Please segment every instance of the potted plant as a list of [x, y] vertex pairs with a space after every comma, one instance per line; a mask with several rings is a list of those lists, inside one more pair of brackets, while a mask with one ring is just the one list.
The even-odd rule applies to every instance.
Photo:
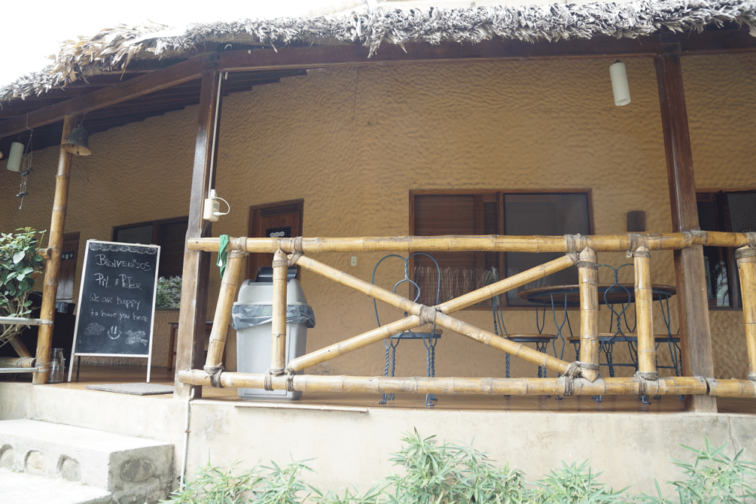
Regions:
[[182, 277], [170, 277], [172, 278], [159, 277], [157, 285], [156, 296], [156, 309], [175, 309], [179, 308], [181, 296], [182, 282]]
[[[26, 317], [32, 313], [32, 301], [28, 299], [34, 285], [34, 277], [45, 268], [42, 257], [37, 253], [36, 245], [42, 238], [44, 232], [38, 232], [31, 227], [17, 229], [15, 233], [0, 233], [0, 317]], [[12, 324], [1, 324], [2, 330], [0, 334], [0, 347], [22, 332], [28, 326]]]

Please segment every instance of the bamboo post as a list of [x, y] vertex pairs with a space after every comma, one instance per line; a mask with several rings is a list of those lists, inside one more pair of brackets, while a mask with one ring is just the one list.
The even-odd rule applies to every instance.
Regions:
[[[405, 378], [380, 376], [376, 377], [309, 375], [269, 376], [265, 374], [251, 374], [227, 372], [220, 375], [220, 385], [230, 388], [263, 388], [267, 379], [272, 390], [289, 390], [306, 392], [369, 393], [396, 393], [460, 395], [464, 394], [491, 395], [563, 395], [566, 391], [567, 378], [508, 378], [413, 377]], [[707, 381], [697, 377], [665, 377], [653, 382], [651, 387], [644, 389], [643, 385], [631, 377], [596, 379], [593, 383], [583, 378], [574, 379], [570, 388], [573, 395], [638, 395], [643, 392], [655, 395], [676, 395], [707, 394]], [[182, 370], [177, 373], [179, 382], [195, 385], [210, 385], [210, 376], [199, 370]]]
[[650, 265], [650, 253], [646, 246], [641, 245], [633, 252], [635, 273], [635, 299], [637, 327], [638, 377], [648, 380], [655, 380], [659, 377], [656, 365], [656, 353], [653, 320], [653, 295]]
[[284, 252], [280, 249], [275, 252], [272, 264], [273, 268], [273, 285], [272, 314], [271, 355], [270, 374], [277, 375], [283, 374], [286, 363], [286, 323], [287, 301], [287, 283], [288, 261]]
[[209, 374], [215, 374], [222, 365], [222, 360], [228, 329], [231, 319], [231, 310], [238, 287], [239, 277], [243, 261], [247, 254], [243, 246], [243, 238], [236, 238], [229, 243], [230, 250], [228, 254], [228, 262], [222, 280], [210, 337], [206, 362], [204, 369]]
[[578, 267], [579, 277], [580, 314], [580, 360], [582, 364], [582, 376], [592, 382], [598, 378], [599, 368], [598, 314], [599, 310], [598, 295], [598, 270], [596, 253], [591, 248], [585, 248], [579, 255]]
[[736, 256], [740, 280], [744, 322], [749, 364], [749, 372], [748, 379], [752, 381], [756, 381], [756, 249], [748, 247], [744, 247], [736, 250]]
[[[59, 158], [48, 247], [50, 258], [46, 263], [40, 318], [54, 321], [54, 309], [57, 291], [66, 214], [72, 155], [60, 147]], [[43, 384], [47, 382], [50, 369], [51, 343], [53, 330], [53, 323], [40, 326], [38, 333], [36, 356], [39, 371], [33, 374], [33, 384]], [[77, 118], [69, 115], [64, 120], [61, 143], [65, 143], [74, 127]]]

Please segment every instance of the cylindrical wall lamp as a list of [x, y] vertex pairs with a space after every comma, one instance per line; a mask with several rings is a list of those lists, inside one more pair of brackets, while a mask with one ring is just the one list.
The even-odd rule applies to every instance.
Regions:
[[610, 66], [610, 74], [615, 104], [617, 106], [623, 106], [629, 104], [631, 101], [627, 76], [625, 64], [619, 60]]
[[7, 164], [7, 170], [15, 172], [19, 172], [20, 170], [22, 160], [24, 151], [24, 145], [19, 142], [12, 142], [10, 150], [9, 158]]

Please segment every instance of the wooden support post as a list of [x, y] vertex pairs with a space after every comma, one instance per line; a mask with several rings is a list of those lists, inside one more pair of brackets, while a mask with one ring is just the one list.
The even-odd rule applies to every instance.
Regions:
[[236, 238], [229, 245], [231, 249], [228, 254], [228, 262], [223, 275], [209, 342], [207, 356], [204, 369], [207, 373], [214, 374], [222, 364], [228, 329], [231, 319], [231, 311], [239, 284], [239, 277], [245, 257], [248, 255], [243, 245], [246, 238]]
[[286, 363], [286, 320], [287, 298], [287, 281], [288, 261], [285, 253], [279, 249], [275, 254], [272, 264], [273, 270], [273, 277], [272, 286], [273, 290], [272, 309], [272, 329], [270, 374], [277, 375], [283, 374]]
[[[678, 45], [672, 44], [668, 47], [669, 53], [658, 55], [655, 61], [668, 175], [673, 231], [678, 232], [699, 230], [694, 174], [680, 59]], [[703, 246], [692, 245], [674, 252], [680, 330], [682, 335], [683, 371], [689, 375], [707, 377], [714, 377], [713, 357], [703, 254]], [[717, 412], [716, 398], [702, 395], [686, 398], [686, 406], [688, 410], [699, 412]]]
[[582, 376], [592, 382], [598, 378], [599, 366], [598, 314], [599, 310], [598, 295], [598, 270], [596, 253], [591, 248], [585, 248], [579, 255], [579, 260], [577, 264], [579, 273], [580, 319], [580, 360], [583, 364]]
[[[60, 147], [59, 160], [56, 181], [48, 248], [50, 257], [46, 262], [40, 318], [54, 321], [54, 311], [59, 275], [69, 187], [72, 154]], [[39, 371], [33, 374], [33, 384], [45, 384], [49, 377], [53, 324], [47, 324], [39, 327], [37, 340], [36, 359]], [[73, 116], [65, 116], [61, 143], [65, 143], [74, 127], [77, 119]]]
[[[206, 325], [207, 303], [210, 261], [210, 253], [185, 248], [176, 361], [176, 370], [196, 369], [202, 366]], [[202, 75], [197, 134], [196, 138], [187, 234], [187, 240], [209, 236], [211, 232], [211, 224], [202, 220], [203, 203], [206, 198], [211, 175], [210, 168], [213, 155], [212, 150], [213, 139], [217, 132], [215, 126], [216, 109], [220, 102], [216, 99], [219, 85], [219, 73], [215, 71], [204, 71]], [[174, 396], [185, 398], [189, 397], [192, 387], [179, 381], [176, 376]], [[201, 398], [201, 387], [196, 387], [194, 398]]]
[[739, 271], [744, 322], [749, 364], [749, 372], [748, 379], [752, 381], [756, 382], [756, 249], [748, 247], [743, 247], [736, 251], [737, 264]]
[[655, 380], [659, 377], [656, 365], [656, 354], [653, 315], [653, 296], [650, 266], [650, 253], [646, 247], [641, 245], [633, 252], [635, 273], [635, 299], [637, 326], [638, 376], [647, 380]]

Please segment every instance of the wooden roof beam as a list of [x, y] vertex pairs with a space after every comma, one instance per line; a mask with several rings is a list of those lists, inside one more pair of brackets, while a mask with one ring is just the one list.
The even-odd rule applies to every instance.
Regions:
[[35, 128], [59, 121], [65, 116], [85, 113], [100, 109], [189, 81], [200, 78], [203, 69], [207, 66], [211, 67], [215, 65], [216, 54], [198, 56], [194, 58], [168, 67], [164, 69], [147, 74], [68, 100], [9, 119], [0, 123], [0, 138], [27, 130], [27, 128]]

